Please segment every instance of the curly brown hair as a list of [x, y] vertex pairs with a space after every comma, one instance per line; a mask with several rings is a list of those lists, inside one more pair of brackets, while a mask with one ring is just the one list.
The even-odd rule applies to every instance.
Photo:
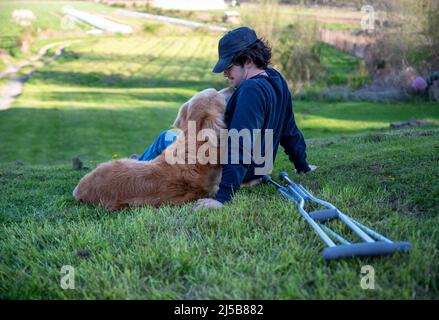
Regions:
[[243, 66], [246, 62], [251, 61], [260, 69], [265, 69], [269, 65], [271, 58], [271, 48], [268, 43], [263, 38], [259, 38], [256, 42], [244, 49], [237, 53], [231, 62], [235, 65]]

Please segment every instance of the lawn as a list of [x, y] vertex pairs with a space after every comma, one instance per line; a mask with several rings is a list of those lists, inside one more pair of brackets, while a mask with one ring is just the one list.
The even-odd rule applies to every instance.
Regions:
[[[265, 4], [263, 10], [268, 12], [261, 12], [261, 8], [256, 3], [243, 3], [237, 7], [231, 7], [226, 10], [233, 11], [237, 11], [240, 15], [241, 25], [251, 25], [255, 20], [255, 16], [260, 15], [265, 18], [272, 17], [276, 17], [276, 24], [280, 27], [284, 27], [292, 23], [297, 22], [304, 23], [310, 25], [317, 23], [321, 28], [336, 30], [360, 30], [362, 14], [360, 10], [344, 8], [330, 9], [332, 8], [315, 8], [307, 6], [295, 5], [287, 5], [283, 4], [275, 5], [269, 1], [260, 1]], [[151, 7], [147, 8], [142, 6], [132, 9], [139, 11], [148, 12], [154, 14], [170, 16], [199, 22], [231, 27], [230, 24], [223, 22], [224, 10], [207, 10], [199, 11], [177, 10], [165, 10]]]
[[[183, 36], [161, 35], [106, 36], [85, 39], [70, 46], [62, 57], [39, 71], [26, 83], [23, 95], [18, 98], [10, 109], [0, 112], [0, 299], [308, 299], [438, 299], [438, 254], [439, 244], [438, 223], [439, 107], [438, 103], [414, 102], [391, 104], [355, 102], [293, 101], [298, 124], [307, 139], [309, 162], [320, 167], [306, 176], [295, 176], [292, 165], [281, 150], [276, 158], [274, 177], [283, 169], [287, 169], [291, 177], [316, 195], [332, 202], [346, 213], [393, 239], [410, 241], [415, 246], [411, 253], [377, 258], [355, 259], [326, 263], [321, 254], [324, 245], [299, 215], [293, 204], [287, 203], [270, 187], [265, 185], [239, 191], [231, 203], [222, 209], [192, 212], [192, 203], [179, 207], [167, 206], [156, 209], [148, 206], [110, 213], [101, 208], [76, 203], [70, 194], [79, 179], [100, 162], [141, 152], [163, 130], [168, 128], [175, 118], [179, 106], [198, 91], [208, 87], [221, 88], [226, 85], [223, 77], [210, 72], [216, 58], [218, 36], [196, 32]], [[389, 122], [408, 120], [413, 117], [433, 122], [428, 128], [394, 130], [389, 128]], [[66, 265], [75, 267], [75, 290], [65, 290], [60, 287], [61, 268]], [[361, 289], [361, 267], [369, 264], [375, 268], [375, 290]], [[88, 169], [72, 171], [71, 158], [80, 156]]]
[[[439, 195], [437, 171], [432, 174], [432, 168], [437, 168], [438, 130], [423, 131], [404, 131], [375, 135], [365, 135], [313, 140], [309, 145], [310, 161], [322, 167], [304, 178], [291, 174], [291, 166], [283, 155], [277, 159], [275, 174], [286, 167], [293, 178], [320, 197], [330, 200], [347, 213], [393, 239], [413, 242], [414, 250], [408, 254], [325, 263], [321, 255], [322, 243], [299, 216], [293, 205], [285, 202], [267, 185], [239, 192], [232, 203], [222, 210], [192, 212], [192, 203], [179, 207], [167, 206], [157, 209], [146, 206], [112, 214], [102, 209], [78, 204], [71, 197], [72, 188], [86, 171], [73, 171], [69, 164], [55, 166], [4, 164], [0, 166], [0, 182], [2, 186], [0, 197], [0, 253], [2, 258], [0, 266], [0, 298], [63, 299], [257, 299], [432, 299], [438, 297], [438, 231], [437, 200]], [[375, 268], [375, 290], [363, 290], [360, 285], [361, 267], [369, 264]], [[61, 269], [65, 264], [75, 267], [75, 290], [60, 289]]]
[[320, 76], [312, 85], [311, 88], [325, 88], [329, 86], [349, 86], [355, 88], [359, 87], [367, 83], [370, 79], [367, 73], [364, 61], [361, 60], [354, 56], [343, 52], [331, 46], [321, 42], [320, 44], [320, 58], [322, 67], [325, 71], [324, 75]]
[[[80, 10], [86, 10], [95, 13], [108, 13], [114, 10], [107, 7], [93, 2], [77, 1], [26, 1], [20, 0], [16, 1], [6, 0], [0, 0], [0, 35], [0, 40], [8, 38], [8, 48], [10, 41], [17, 42], [19, 35], [26, 29], [31, 29], [45, 35], [46, 40], [41, 43], [47, 42], [47, 38], [52, 39], [58, 37], [65, 37], [68, 33], [70, 36], [83, 34], [83, 31], [92, 29], [91, 27], [78, 21], [68, 26], [63, 24], [65, 16], [63, 12], [63, 7], [73, 6]], [[24, 27], [15, 22], [12, 15], [15, 10], [31, 10], [35, 18], [30, 27]], [[18, 50], [13, 50], [12, 46], [12, 53], [18, 58], [22, 58], [23, 54]], [[35, 52], [40, 46], [34, 45], [31, 52]], [[3, 48], [2, 43], [4, 42], [0, 41], [0, 48]]]

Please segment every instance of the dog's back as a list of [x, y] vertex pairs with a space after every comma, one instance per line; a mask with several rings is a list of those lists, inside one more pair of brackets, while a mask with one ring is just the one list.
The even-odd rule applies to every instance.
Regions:
[[[136, 206], [148, 204], [155, 206], [166, 204], [180, 204], [197, 199], [217, 192], [221, 174], [221, 164], [203, 163], [188, 164], [188, 154], [186, 149], [184, 164], [171, 164], [167, 161], [165, 151], [152, 161], [146, 162], [128, 159], [114, 160], [102, 164], [90, 173], [83, 177], [73, 192], [74, 199], [93, 204], [100, 204], [111, 210], [117, 210], [129, 206]], [[219, 140], [219, 130], [225, 127], [223, 120], [225, 104], [225, 94], [230, 95], [230, 92], [220, 93], [213, 89], [207, 89], [195, 96], [181, 107], [174, 125], [182, 131], [177, 139], [169, 148], [188, 147], [188, 121], [196, 121], [196, 134], [203, 129], [212, 129]], [[210, 141], [196, 141], [196, 149], [202, 145]], [[217, 153], [220, 154], [219, 145], [217, 140]]]

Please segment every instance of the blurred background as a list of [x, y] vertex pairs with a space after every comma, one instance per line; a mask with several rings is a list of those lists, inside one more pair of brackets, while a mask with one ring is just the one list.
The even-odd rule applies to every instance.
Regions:
[[[438, 80], [422, 92], [413, 90], [412, 83], [417, 76], [426, 77], [439, 69], [439, 0], [342, 1], [338, 0], [261, 0], [249, 1], [149, 0], [127, 1], [117, 0], [83, 1], [16, 1], [0, 0], [0, 108], [10, 112], [0, 114], [2, 128], [14, 134], [2, 134], [0, 161], [23, 159], [33, 162], [61, 162], [75, 155], [103, 159], [142, 150], [160, 131], [170, 126], [181, 103], [200, 90], [210, 87], [221, 88], [227, 85], [224, 78], [211, 72], [217, 57], [217, 42], [226, 31], [243, 25], [253, 27], [273, 48], [272, 65], [283, 73], [293, 93], [298, 120], [308, 138], [344, 133], [355, 133], [388, 126], [390, 122], [421, 118], [436, 124], [436, 110], [420, 108], [418, 103], [437, 101], [439, 97]], [[406, 102], [406, 107], [392, 105], [383, 109], [382, 104]], [[26, 145], [33, 141], [32, 146], [17, 149], [14, 145]], [[40, 120], [28, 125], [24, 119]]]

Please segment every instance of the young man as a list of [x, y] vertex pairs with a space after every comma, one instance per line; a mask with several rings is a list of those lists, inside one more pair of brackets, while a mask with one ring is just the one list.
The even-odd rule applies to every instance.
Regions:
[[[216, 73], [223, 73], [235, 91], [228, 101], [225, 114], [225, 120], [229, 130], [233, 129], [265, 132], [270, 129], [272, 133], [272, 141], [266, 141], [266, 135], [262, 134], [260, 150], [265, 150], [265, 144], [269, 142], [271, 149], [271, 156], [273, 163], [280, 143], [293, 163], [298, 173], [306, 173], [313, 170], [317, 167], [308, 165], [306, 158], [306, 145], [302, 134], [296, 125], [292, 109], [292, 98], [286, 82], [279, 72], [268, 67], [271, 57], [271, 50], [262, 40], [257, 38], [256, 32], [246, 27], [241, 27], [229, 32], [222, 37], [218, 45], [219, 59], [213, 70]], [[232, 149], [233, 144], [229, 142], [228, 159], [227, 163], [222, 165], [222, 177], [219, 189], [214, 199], [210, 198], [199, 199], [193, 209], [198, 209], [203, 207], [212, 208], [220, 207], [231, 199], [243, 182], [248, 182], [260, 178], [257, 169], [265, 165], [257, 164], [252, 157], [250, 163], [243, 161], [245, 152], [251, 154], [253, 150], [247, 150], [242, 140], [238, 140], [238, 148]], [[153, 159], [175, 140], [175, 134], [169, 131], [164, 131], [159, 137], [138, 160], [149, 160]], [[239, 159], [238, 164], [230, 161], [232, 153], [237, 151], [239, 154], [235, 158]]]
[[[229, 130], [234, 129], [238, 131], [243, 129], [254, 130], [273, 130], [272, 151], [273, 163], [280, 143], [293, 163], [298, 173], [306, 173], [313, 170], [317, 167], [308, 165], [306, 158], [306, 145], [302, 134], [296, 125], [292, 109], [292, 98], [286, 82], [278, 71], [268, 67], [271, 57], [271, 50], [262, 40], [257, 38], [256, 32], [246, 27], [242, 27], [229, 32], [221, 38], [218, 48], [219, 59], [212, 72], [223, 73], [228, 80], [230, 85], [236, 88], [226, 106], [225, 120]], [[219, 190], [214, 199], [207, 198], [198, 200], [194, 208], [209, 207], [220, 207], [231, 199], [242, 183], [254, 180], [261, 177], [255, 174], [255, 170], [258, 166], [253, 162], [249, 164], [242, 163], [234, 164], [222, 164], [222, 178]], [[246, 152], [240, 140], [239, 153]], [[265, 142], [263, 137], [260, 150], [264, 150]], [[229, 143], [229, 160], [231, 151]], [[238, 158], [242, 161], [242, 153]]]

